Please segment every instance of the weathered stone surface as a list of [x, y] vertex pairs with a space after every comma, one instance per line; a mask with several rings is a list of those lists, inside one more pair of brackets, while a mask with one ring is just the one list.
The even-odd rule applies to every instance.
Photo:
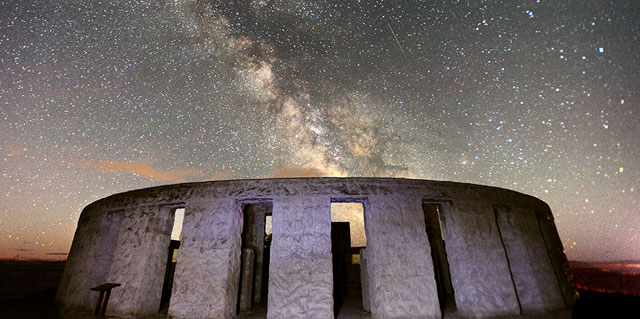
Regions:
[[[113, 195], [91, 204], [83, 210], [56, 299], [67, 309], [93, 311], [98, 294], [88, 289], [107, 281], [122, 283], [112, 293], [107, 314], [122, 316], [145, 316], [157, 313], [164, 278], [174, 207], [185, 207], [185, 215], [168, 316], [175, 318], [235, 318], [238, 304], [244, 204], [273, 202], [273, 239], [270, 252], [268, 318], [332, 318], [333, 313], [330, 203], [355, 201], [364, 203], [365, 226], [368, 245], [362, 257], [363, 294], [367, 289], [373, 318], [440, 318], [436, 281], [424, 222], [423, 201], [440, 204], [446, 253], [458, 313], [470, 317], [495, 316], [520, 313], [515, 287], [523, 282], [541, 292], [541, 296], [521, 294], [525, 312], [546, 311], [571, 306], [575, 297], [575, 290], [570, 281], [568, 265], [548, 207], [544, 202], [530, 196], [499, 188], [459, 183], [385, 178], [296, 178], [282, 179], [221, 181], [160, 186]], [[265, 208], [253, 217], [255, 228], [245, 243], [255, 246], [255, 263], [262, 263], [263, 233]], [[511, 207], [512, 223], [500, 226], [506, 233], [501, 237], [494, 211], [493, 207]], [[507, 252], [515, 262], [516, 284], [511, 277]], [[255, 279], [253, 289], [259, 292], [261, 280]], [[529, 259], [536, 267], [517, 264]], [[256, 272], [255, 277], [267, 275]]]
[[361, 284], [362, 292], [363, 310], [367, 311], [371, 311], [370, 300], [369, 280], [368, 269], [368, 258], [366, 255], [366, 248], [360, 249], [360, 254]]
[[539, 210], [537, 213], [539, 224], [554, 270], [561, 290], [565, 305], [565, 307], [571, 307], [578, 298], [575, 287], [571, 279], [571, 270], [560, 239], [555, 226], [550, 210], [546, 210], [541, 212]]
[[333, 318], [331, 234], [331, 224], [330, 197], [321, 197], [292, 196], [275, 198], [273, 202], [272, 228], [273, 234], [269, 279], [268, 318]]
[[496, 211], [497, 220], [510, 264], [510, 269], [517, 291], [521, 309], [523, 314], [547, 312], [555, 311], [564, 308], [564, 302], [548, 254], [534, 211], [523, 209], [513, 209], [509, 207], [498, 207]]
[[117, 242], [106, 282], [120, 283], [120, 286], [112, 290], [107, 314], [128, 317], [153, 315], [158, 312], [165, 270], [173, 218], [170, 207], [152, 206], [143, 206], [136, 210], [129, 210], [124, 213], [124, 218], [117, 238]]
[[241, 204], [229, 199], [206, 202], [187, 203], [185, 207], [185, 214], [181, 241], [175, 275], [174, 284], [169, 310], [169, 316], [176, 318], [235, 318], [240, 270], [240, 253], [242, 222]]
[[441, 318], [438, 301], [436, 285], [430, 255], [430, 250], [425, 227], [420, 198], [409, 199], [392, 196], [371, 196], [365, 208], [365, 219], [367, 242], [368, 272], [370, 280], [370, 300], [373, 319], [382, 318]]
[[254, 273], [254, 262], [255, 256], [253, 249], [243, 249], [242, 258], [242, 266], [241, 281], [240, 290], [239, 311], [247, 311], [251, 309], [252, 301], [252, 296], [253, 284], [252, 280]]
[[504, 250], [496, 223], [492, 205], [486, 202], [457, 200], [450, 204], [444, 203], [442, 217], [444, 235], [457, 308], [458, 312], [471, 316], [493, 316], [515, 314], [520, 312], [517, 299]]
[[112, 257], [115, 250], [117, 237], [123, 219], [122, 212], [109, 212], [101, 215], [97, 214], [86, 214], [78, 223], [83, 226], [78, 228], [70, 253], [71, 254], [84, 257], [68, 261], [65, 266], [65, 270], [57, 296], [57, 300], [67, 308], [89, 311], [94, 308], [98, 298], [98, 293], [88, 289], [106, 282], [106, 278], [111, 265]]

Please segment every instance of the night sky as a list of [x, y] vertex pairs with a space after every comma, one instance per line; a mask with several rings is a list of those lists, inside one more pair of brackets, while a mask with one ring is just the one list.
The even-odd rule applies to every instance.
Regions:
[[0, 258], [64, 258], [69, 249], [81, 209], [92, 201], [122, 191], [176, 182], [293, 176], [373, 176], [417, 178], [476, 183], [509, 188], [541, 198], [551, 206], [568, 258], [580, 260], [640, 259], [640, 1], [409, 1], [240, 1], [241, 5], [223, 1], [15, 1], [0, 1]]

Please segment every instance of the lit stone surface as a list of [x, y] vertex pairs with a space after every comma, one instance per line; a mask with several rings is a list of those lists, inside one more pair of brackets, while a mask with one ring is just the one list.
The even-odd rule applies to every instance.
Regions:
[[563, 309], [564, 304], [544, 241], [534, 211], [527, 210], [514, 212], [512, 208], [497, 208], [499, 217], [498, 222], [509, 260], [522, 311], [525, 314], [538, 313]]
[[[423, 202], [439, 205], [446, 252], [458, 315], [470, 317], [517, 315], [521, 308], [526, 312], [548, 312], [572, 305], [576, 293], [567, 276], [568, 267], [548, 206], [538, 199], [509, 190], [477, 185], [433, 181], [380, 178], [298, 178], [293, 179], [242, 180], [179, 184], [138, 190], [114, 195], [90, 204], [82, 213], [57, 297], [66, 310], [91, 312], [98, 296], [90, 288], [106, 282], [117, 282], [123, 285], [113, 289], [107, 315], [122, 317], [141, 317], [157, 314], [163, 285], [174, 207], [185, 207], [185, 213], [181, 241], [168, 313], [171, 318], [235, 318], [238, 301], [243, 223], [243, 204], [268, 203], [255, 218], [263, 218], [272, 205], [273, 240], [271, 244], [268, 280], [268, 318], [333, 318], [333, 275], [331, 251], [331, 202], [363, 202], [367, 245], [363, 258], [362, 285], [367, 290], [373, 318], [441, 318], [431, 249], [425, 229]], [[524, 283], [533, 289], [530, 295], [515, 290]], [[260, 232], [255, 230], [251, 243], [260, 247]], [[499, 210], [508, 207], [500, 214], [506, 218], [496, 220], [494, 209]]]
[[538, 219], [543, 239], [546, 245], [553, 268], [559, 283], [560, 288], [564, 301], [566, 307], [571, 307], [576, 299], [576, 290], [573, 282], [563, 280], [571, 277], [571, 270], [568, 263], [566, 262], [566, 258], [560, 237], [559, 236], [553, 220], [553, 216], [549, 214], [538, 214]]
[[371, 282], [371, 309], [373, 318], [440, 318], [440, 312], [434, 274], [430, 256], [430, 250], [426, 232], [420, 199], [416, 198], [409, 200], [395, 196], [371, 196], [368, 201], [369, 207], [365, 207], [365, 211], [369, 210], [371, 214], [365, 215], [368, 244], [369, 270], [368, 274]]
[[504, 249], [501, 242], [499, 232], [496, 224], [492, 204], [478, 200], [461, 200], [445, 206], [443, 214], [444, 234], [449, 264], [458, 312], [468, 315], [490, 316], [516, 314], [520, 312]]
[[186, 209], [182, 233], [182, 237], [169, 311], [169, 315], [176, 318], [235, 318], [240, 270], [240, 251], [242, 223], [240, 211], [237, 204], [234, 200], [219, 200], [208, 202], [190, 202], [185, 205]]
[[79, 222], [82, 226], [77, 229], [69, 254], [75, 256], [82, 256], [76, 258], [67, 260], [56, 298], [67, 309], [90, 311], [97, 300], [97, 295], [90, 299], [89, 288], [94, 287], [93, 281], [88, 279], [95, 277], [92, 273], [97, 255], [100, 256], [99, 243], [101, 238], [99, 229], [101, 224], [103, 224], [107, 214], [91, 214], [92, 209], [88, 207], [84, 209]]
[[333, 299], [332, 294], [333, 288], [331, 242], [331, 224], [330, 197], [317, 197], [297, 196], [293, 197], [275, 198], [273, 204], [272, 226], [273, 236], [269, 277], [268, 318], [324, 318], [329, 319], [333, 318]]

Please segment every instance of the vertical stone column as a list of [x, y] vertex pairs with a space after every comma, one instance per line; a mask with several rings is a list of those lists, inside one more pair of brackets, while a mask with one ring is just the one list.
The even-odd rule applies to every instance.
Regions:
[[224, 319], [235, 318], [238, 293], [238, 287], [240, 272], [240, 258], [242, 223], [242, 216], [241, 205], [234, 200], [225, 198], [204, 202], [187, 202], [181, 238], [181, 244], [175, 273], [173, 289], [168, 314], [172, 318], [220, 318]]
[[441, 216], [452, 282], [458, 312], [469, 317], [510, 315], [519, 314], [520, 310], [513, 283], [511, 277], [505, 252], [503, 248], [492, 205], [486, 202], [460, 199], [455, 201], [452, 205], [444, 202]]
[[118, 237], [117, 245], [108, 277], [108, 281], [123, 284], [113, 289], [107, 310], [107, 314], [121, 316], [144, 316], [157, 314], [159, 308], [166, 267], [171, 230], [173, 223], [173, 207], [153, 205], [139, 207], [126, 211], [125, 219]]
[[521, 308], [523, 314], [528, 314], [553, 311], [564, 308], [564, 301], [560, 292], [558, 282], [551, 264], [534, 211], [528, 209], [505, 207], [496, 207], [497, 220], [506, 252], [509, 260], [512, 277], [517, 290]]
[[254, 258], [255, 252], [251, 249], [243, 249], [242, 258], [242, 270], [240, 282], [240, 292], [239, 309], [241, 312], [250, 310], [252, 305], [252, 294], [253, 284], [252, 280], [254, 275]]
[[409, 198], [401, 196], [369, 196], [368, 201], [365, 205], [365, 220], [367, 241], [366, 256], [368, 269], [371, 311], [373, 319], [402, 318], [441, 318], [433, 266], [430, 255], [430, 248], [427, 237], [420, 198]]
[[82, 213], [61, 281], [56, 297], [65, 309], [70, 309], [84, 311], [93, 311], [97, 301], [97, 294], [89, 289], [104, 282], [108, 273], [111, 264], [117, 236], [122, 220], [122, 212], [113, 212], [107, 213], [89, 205]]
[[364, 311], [371, 311], [370, 300], [369, 280], [368, 269], [368, 263], [366, 253], [366, 248], [362, 248], [360, 251], [360, 259], [361, 281], [362, 296], [363, 306]]
[[557, 278], [564, 299], [565, 305], [568, 308], [572, 306], [577, 298], [576, 290], [571, 278], [571, 271], [563, 246], [556, 229], [553, 217], [549, 209], [537, 216], [542, 236], [547, 246], [547, 250]]
[[290, 197], [274, 198], [272, 220], [273, 238], [272, 242], [269, 272], [269, 282], [268, 311], [267, 318], [271, 319], [288, 318], [308, 318], [333, 319], [331, 232], [331, 217], [330, 198], [326, 196], [315, 197], [311, 196], [292, 196]]

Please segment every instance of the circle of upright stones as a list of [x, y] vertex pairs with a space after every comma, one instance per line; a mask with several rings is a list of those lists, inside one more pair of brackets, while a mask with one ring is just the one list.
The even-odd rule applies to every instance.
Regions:
[[[107, 309], [107, 316], [138, 317], [154, 315], [161, 311], [163, 292], [170, 291], [169, 316], [173, 318], [235, 318], [240, 311], [245, 286], [254, 289], [248, 300], [260, 301], [254, 294], [268, 290], [267, 318], [334, 318], [334, 282], [332, 274], [331, 202], [357, 202], [363, 204], [367, 246], [361, 253], [362, 309], [370, 311], [373, 318], [440, 318], [443, 313], [454, 311], [463, 316], [476, 317], [552, 312], [570, 307], [574, 302], [575, 290], [569, 278], [568, 264], [548, 205], [536, 198], [510, 190], [487, 186], [439, 181], [386, 178], [291, 178], [284, 179], [235, 180], [177, 184], [135, 190], [110, 196], [90, 204], [82, 211], [57, 296], [65, 311], [94, 311], [99, 293], [89, 289], [107, 283], [122, 284], [112, 290]], [[251, 261], [243, 251], [243, 234], [249, 204], [253, 214], [271, 215], [273, 232], [266, 274], [247, 274], [241, 264], [266, 262], [260, 249], [251, 252]], [[181, 207], [185, 210], [178, 260], [168, 288], [167, 279], [174, 212]], [[259, 275], [268, 279], [262, 289], [254, 278]], [[252, 275], [253, 284], [241, 283]]]

